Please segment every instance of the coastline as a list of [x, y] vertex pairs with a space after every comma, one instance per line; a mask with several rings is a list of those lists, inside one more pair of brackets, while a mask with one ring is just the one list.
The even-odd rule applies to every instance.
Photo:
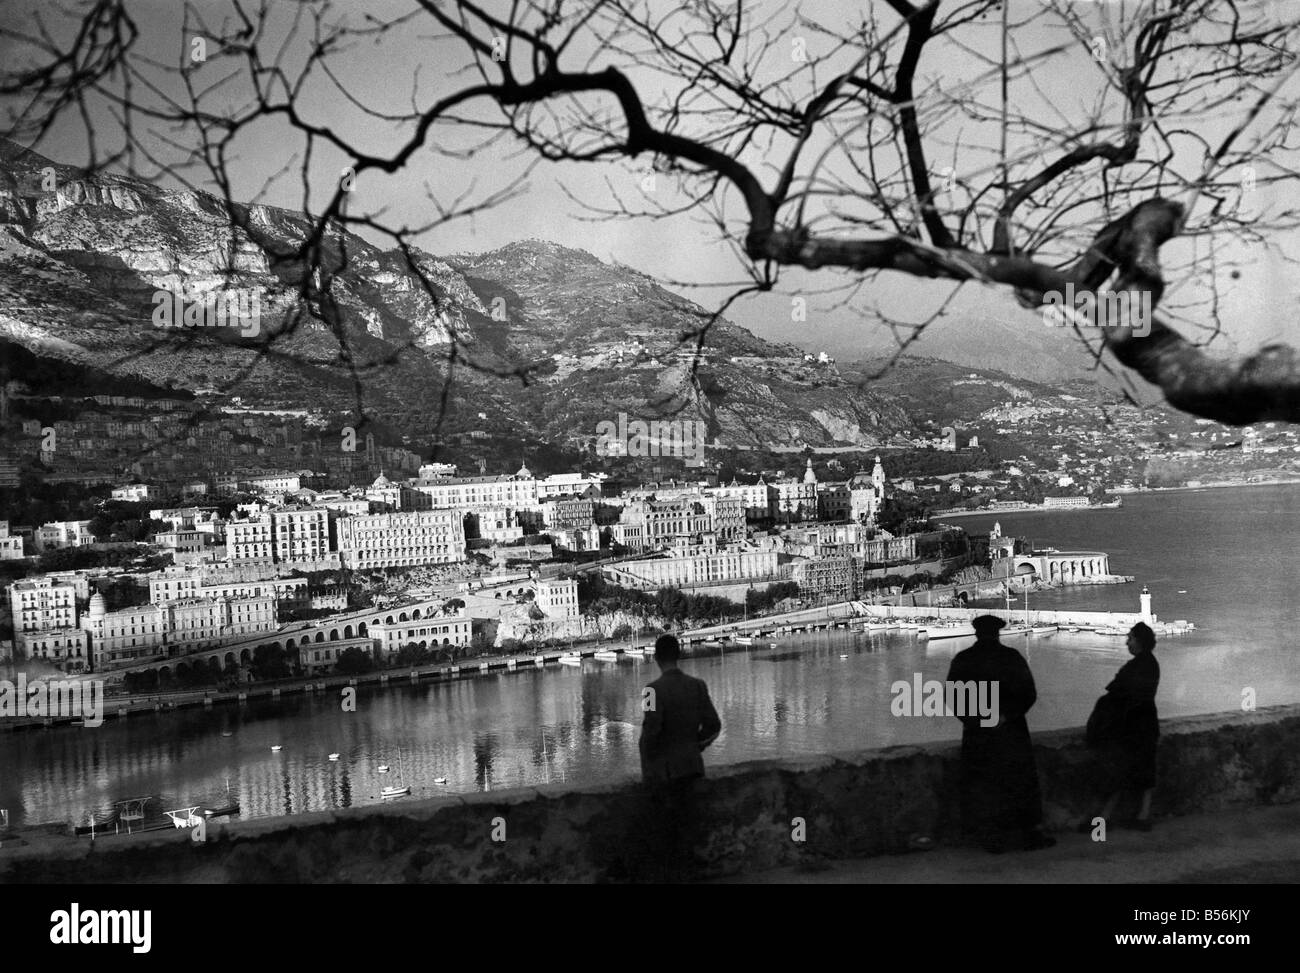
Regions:
[[[1131, 488], [1117, 488], [1107, 492], [1114, 496], [1138, 496], [1152, 493], [1227, 489], [1232, 488], [1285, 485], [1300, 486], [1300, 477], [1290, 479], [1278, 479], [1239, 481], [1215, 481], [1201, 482], [1193, 486]], [[939, 511], [927, 518], [932, 521], [947, 517], [959, 517], [1046, 512], [1060, 513], [1120, 509], [1117, 505], [1104, 504], [1084, 507], [1054, 507], [1030, 506], [1019, 508]]]

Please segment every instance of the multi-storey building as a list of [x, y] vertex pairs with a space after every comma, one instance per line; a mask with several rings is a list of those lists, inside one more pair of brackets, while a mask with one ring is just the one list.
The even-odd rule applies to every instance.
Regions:
[[687, 497], [666, 500], [650, 499], [632, 501], [625, 505], [620, 516], [621, 523], [638, 524], [643, 528], [643, 544], [649, 548], [669, 543], [675, 535], [694, 535], [713, 531], [712, 516], [700, 499]]
[[273, 555], [276, 561], [282, 563], [314, 563], [328, 560], [331, 550], [329, 510], [315, 508], [276, 510], [271, 513], [273, 536]]
[[91, 597], [89, 612], [81, 619], [81, 627], [88, 632], [95, 670], [100, 671], [128, 664], [141, 659], [180, 654], [230, 641], [240, 637], [274, 630], [276, 623], [276, 599], [272, 594], [243, 598], [195, 598], [154, 605], [135, 606], [108, 612], [102, 594]]
[[775, 550], [728, 550], [711, 553], [690, 554], [671, 552], [665, 557], [620, 562], [604, 569], [606, 576], [619, 585], [640, 588], [679, 587], [713, 583], [769, 580], [777, 577], [779, 558]]
[[585, 529], [593, 526], [595, 519], [595, 501], [585, 498], [555, 498], [542, 500], [539, 505], [542, 523], [545, 528], [559, 530]]
[[879, 457], [876, 457], [874, 468], [869, 476], [864, 472], [857, 473], [848, 482], [850, 501], [849, 520], [861, 523], [875, 523], [886, 495], [886, 477]]
[[496, 543], [508, 543], [524, 536], [523, 528], [516, 520], [515, 512], [507, 508], [483, 508], [469, 515], [474, 518], [479, 538]]
[[281, 617], [292, 610], [310, 607], [311, 602], [307, 578], [273, 578], [256, 581], [225, 580], [204, 575], [201, 571], [168, 568], [150, 575], [149, 588], [149, 601], [159, 605], [177, 601], [200, 599], [261, 597], [269, 593], [276, 598], [277, 612]]
[[434, 614], [406, 621], [385, 622], [372, 625], [369, 629], [369, 635], [375, 640], [377, 655], [384, 662], [409, 643], [428, 649], [461, 649], [470, 647], [472, 623], [465, 609], [461, 607], [454, 615]]
[[724, 544], [744, 540], [746, 530], [746, 518], [743, 500], [737, 496], [726, 496], [715, 493], [707, 493], [700, 500], [711, 518], [713, 530], [717, 535], [718, 540]]
[[588, 474], [578, 473], [563, 473], [548, 476], [537, 482], [537, 493], [539, 501], [554, 497], [575, 496], [579, 497], [596, 498], [601, 496], [607, 475], [603, 473]]
[[36, 547], [38, 551], [71, 547], [87, 546], [95, 543], [95, 537], [89, 533], [89, 519], [80, 521], [52, 522], [40, 527], [35, 536]]
[[10, 587], [10, 600], [13, 629], [17, 633], [73, 628], [77, 623], [76, 588], [73, 584], [57, 582], [47, 576], [16, 581]]
[[577, 618], [579, 614], [577, 586], [577, 582], [572, 579], [553, 578], [540, 580], [533, 587], [535, 598], [535, 604], [548, 618]]
[[352, 569], [380, 568], [452, 563], [465, 560], [465, 537], [462, 516], [459, 511], [447, 509], [342, 517], [337, 524], [339, 554], [343, 565]]
[[229, 522], [226, 529], [227, 559], [232, 562], [272, 562], [274, 554], [272, 521], [270, 516], [264, 515], [253, 519]]
[[761, 476], [756, 484], [741, 484], [733, 480], [732, 484], [722, 485], [714, 489], [716, 495], [726, 497], [739, 497], [743, 505], [747, 523], [770, 523], [773, 517], [773, 492], [771, 487]]
[[402, 495], [403, 509], [409, 506], [415, 509], [448, 509], [466, 511], [495, 507], [517, 509], [535, 507], [538, 501], [538, 482], [525, 465], [513, 476], [449, 477], [415, 478], [407, 481], [408, 489], [425, 497], [427, 501]]
[[91, 663], [88, 633], [81, 629], [68, 627], [16, 633], [14, 643], [19, 657], [30, 660], [38, 660], [68, 673], [87, 672]]
[[20, 536], [10, 536], [9, 521], [0, 521], [0, 561], [21, 559], [24, 555], [23, 540]]
[[818, 514], [817, 491], [816, 481], [803, 480], [790, 478], [776, 481], [770, 484], [772, 512], [773, 518], [777, 523], [791, 523], [815, 520]]
[[298, 474], [283, 472], [248, 476], [239, 478], [237, 483], [241, 489], [269, 494], [274, 493], [297, 493], [301, 488], [301, 478]]

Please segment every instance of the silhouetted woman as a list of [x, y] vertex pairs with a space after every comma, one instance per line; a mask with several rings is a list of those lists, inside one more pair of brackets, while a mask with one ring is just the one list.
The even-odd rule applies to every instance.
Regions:
[[1140, 830], [1149, 831], [1152, 794], [1156, 779], [1156, 758], [1159, 735], [1158, 717], [1155, 702], [1160, 676], [1160, 667], [1154, 655], [1155, 634], [1147, 624], [1139, 622], [1132, 627], [1127, 638], [1127, 649], [1132, 656], [1106, 688], [1113, 708], [1113, 724], [1098, 748], [1098, 757], [1106, 772], [1109, 796], [1100, 816], [1109, 822], [1124, 794], [1140, 794], [1140, 805], [1134, 824]]

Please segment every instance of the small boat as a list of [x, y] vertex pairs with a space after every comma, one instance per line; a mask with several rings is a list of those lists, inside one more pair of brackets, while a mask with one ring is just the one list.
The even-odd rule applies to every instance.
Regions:
[[932, 640], [969, 637], [973, 638], [975, 633], [968, 625], [955, 626], [935, 626], [918, 630], [918, 636]]
[[736, 636], [735, 641], [739, 644], [748, 646], [755, 644], [756, 640], [753, 636]]
[[211, 818], [235, 815], [240, 813], [240, 803], [234, 803], [215, 808], [209, 808], [204, 811], [205, 816]]
[[1186, 594], [1188, 590], [1184, 589], [1180, 589], [1176, 592], [1179, 594]]
[[[410, 785], [401, 784], [392, 786], [386, 786], [381, 789], [381, 799], [387, 799], [410, 795], [411, 791]], [[399, 780], [402, 776], [402, 762], [401, 751], [400, 748], [398, 752], [399, 758], [399, 768], [398, 772]]]
[[340, 753], [330, 753], [328, 756], [328, 760], [333, 762], [338, 761], [340, 757]]
[[617, 661], [621, 654], [611, 649], [603, 649], [594, 652], [594, 658], [605, 661]]
[[703, 642], [702, 645], [707, 648], [722, 648], [724, 644], [723, 642], [717, 639], [708, 639]]
[[839, 658], [842, 660], [845, 660], [849, 658], [848, 654], [840, 654]]
[[165, 811], [165, 815], [172, 821], [175, 828], [179, 829], [190, 828], [200, 824], [202, 820], [197, 814], [199, 806], [192, 806], [187, 808]]
[[222, 731], [221, 736], [224, 738], [228, 738], [234, 735], [231, 731]]
[[577, 666], [581, 666], [582, 660], [580, 656], [575, 654], [567, 654], [561, 656], [558, 661], [561, 665]]
[[438, 785], [447, 785], [447, 778], [443, 777], [438, 777], [440, 778], [435, 778], [433, 782]]
[[274, 745], [270, 748], [272, 752], [280, 752], [282, 748], [281, 745]]
[[391, 769], [389, 765], [380, 765], [377, 769], [378, 773], [383, 774], [389, 773]]
[[1076, 626], [1071, 626], [1066, 629], [1067, 632], [1072, 633], [1076, 633], [1080, 632], [1080, 628]]
[[1030, 633], [1034, 635], [1044, 635], [1055, 634], [1058, 630], [1058, 626], [1054, 625], [1040, 625], [1036, 626], [1031, 626]]

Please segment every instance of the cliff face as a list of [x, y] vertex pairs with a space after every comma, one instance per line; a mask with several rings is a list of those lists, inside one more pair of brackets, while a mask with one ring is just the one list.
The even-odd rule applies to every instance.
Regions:
[[[405, 433], [427, 431], [439, 417], [451, 343], [488, 371], [456, 368], [443, 432], [479, 429], [572, 445], [594, 444], [597, 425], [625, 411], [631, 419], [674, 418], [707, 423], [708, 437], [729, 444], [879, 444], [909, 420], [890, 399], [846, 383], [832, 364], [808, 363], [799, 349], [767, 343], [725, 319], [710, 323], [702, 349], [695, 338], [710, 313], [638, 272], [553, 243], [526, 240], [489, 253], [442, 257], [415, 250], [413, 268], [399, 250], [384, 250], [351, 233], [335, 233], [325, 240], [340, 324], [337, 333], [317, 316], [301, 317], [294, 252], [309, 228], [301, 214], [258, 204], [242, 208], [247, 228], [235, 228], [220, 200], [203, 192], [163, 188], [125, 175], [84, 173], [6, 142], [0, 144], [0, 338], [35, 352], [180, 390], [214, 387], [262, 406], [348, 411], [361, 407]], [[230, 288], [259, 295], [258, 326], [160, 329], [154, 316], [157, 291], [209, 296]], [[525, 366], [534, 373], [527, 386], [507, 375]]]

